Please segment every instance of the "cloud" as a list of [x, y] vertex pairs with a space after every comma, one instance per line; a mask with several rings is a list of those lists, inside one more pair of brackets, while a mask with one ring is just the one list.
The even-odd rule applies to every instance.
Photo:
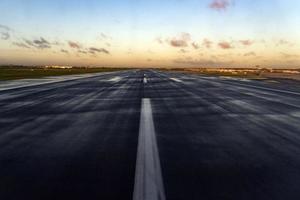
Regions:
[[80, 49], [82, 48], [80, 44], [76, 42], [70, 41], [68, 41], [68, 43], [71, 48]]
[[170, 45], [174, 47], [187, 47], [188, 46], [187, 42], [183, 40], [173, 39], [170, 41]]
[[213, 42], [207, 39], [204, 39], [202, 44], [207, 48], [211, 48], [211, 46], [213, 43]]
[[188, 51], [184, 49], [181, 49], [180, 48], [179, 53], [188, 53]]
[[68, 50], [62, 49], [61, 48], [61, 52], [64, 53], [68, 54], [70, 52]]
[[157, 43], [162, 44], [163, 44], [163, 39], [161, 37], [157, 37], [155, 40]]
[[169, 44], [174, 47], [187, 47], [188, 45], [188, 43], [191, 39], [191, 35], [188, 33], [181, 33], [180, 36], [173, 38], [170, 40], [169, 39]]
[[231, 1], [229, 0], [213, 0], [209, 5], [210, 8], [214, 10], [220, 11], [225, 10], [231, 5]]
[[296, 54], [292, 54], [281, 52], [280, 54], [285, 58], [299, 58], [300, 56]]
[[56, 42], [52, 42], [52, 45], [61, 46], [65, 45], [64, 44], [58, 41], [54, 41]]
[[293, 46], [294, 44], [293, 43], [289, 41], [284, 39], [280, 39], [279, 42], [278, 40], [276, 46], [285, 46], [283, 45], [289, 46]]
[[51, 48], [51, 44], [46, 40], [42, 37], [40, 37], [40, 39], [31, 40], [25, 39], [24, 40], [27, 45], [30, 46], [40, 49], [44, 49]]
[[27, 39], [24, 39], [25, 43], [30, 46], [34, 46], [33, 42]]
[[11, 28], [7, 27], [9, 26], [1, 25], [0, 23], [0, 29], [3, 29], [7, 31], [11, 31]]
[[8, 40], [10, 37], [10, 33], [8, 33], [12, 30], [7, 26], [3, 25], [0, 24], [0, 31], [1, 39], [4, 40]]
[[155, 54], [155, 52], [153, 52], [150, 48], [149, 50], [148, 48], [147, 53], [151, 54]]
[[103, 33], [100, 34], [102, 38], [107, 38], [107, 35]]
[[126, 53], [130, 55], [134, 53], [133, 52], [131, 48], [130, 47]]
[[239, 41], [242, 45], [247, 46], [251, 46], [254, 42], [250, 40], [241, 40]]
[[194, 49], [199, 49], [199, 47], [200, 47], [198, 43], [194, 42], [191, 43], [191, 44]]
[[231, 49], [234, 47], [228, 42], [219, 42], [218, 45], [220, 48], [225, 49]]
[[252, 52], [245, 53], [244, 56], [247, 56], [245, 57], [250, 56], [256, 56], [256, 53], [252, 51]]
[[50, 43], [48, 41], [41, 37], [39, 40], [33, 40], [33, 43], [39, 48], [50, 48]]
[[91, 47], [89, 49], [89, 53], [93, 54], [98, 53], [102, 53], [109, 54], [111, 53], [107, 50], [103, 48], [99, 48]]
[[6, 40], [7, 40], [11, 37], [10, 36], [9, 32], [1, 32], [1, 39]]
[[87, 54], [87, 51], [79, 50], [78, 49], [78, 53], [85, 54]]
[[111, 40], [112, 38], [113, 37], [106, 35], [108, 34], [101, 33], [100, 35], [101, 39], [107, 40], [107, 39]]
[[19, 47], [24, 48], [28, 48], [29, 50], [30, 47], [24, 43], [20, 42], [13, 42], [12, 44]]

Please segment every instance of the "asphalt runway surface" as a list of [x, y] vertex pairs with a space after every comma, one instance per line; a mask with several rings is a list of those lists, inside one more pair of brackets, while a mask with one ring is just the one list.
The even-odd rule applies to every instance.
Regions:
[[7, 200], [93, 199], [180, 200], [300, 200], [300, 91], [294, 86], [300, 82], [290, 82], [282, 84], [214, 77], [209, 77], [151, 70], [128, 70], [79, 79], [0, 91], [0, 199]]

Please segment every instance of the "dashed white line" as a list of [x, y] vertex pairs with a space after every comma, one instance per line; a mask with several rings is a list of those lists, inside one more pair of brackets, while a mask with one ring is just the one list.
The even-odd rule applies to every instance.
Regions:
[[110, 79], [107, 81], [113, 82], [117, 82], [121, 80], [121, 77], [117, 76], [115, 77]]
[[172, 80], [176, 82], [183, 82], [183, 81], [176, 78], [169, 78]]
[[136, 166], [135, 177], [134, 191], [133, 196], [133, 200], [165, 200], [165, 194], [164, 190], [161, 170], [158, 150], [152, 114], [151, 101], [147, 97], [142, 100], [142, 105], [140, 119], [139, 137], [138, 146]]
[[143, 83], [146, 84], [148, 83], [146, 82], [148, 82], [146, 77], [143, 78]]

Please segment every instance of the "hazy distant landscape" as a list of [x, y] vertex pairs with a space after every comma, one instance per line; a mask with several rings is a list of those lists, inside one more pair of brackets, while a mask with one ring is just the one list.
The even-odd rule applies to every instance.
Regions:
[[245, 78], [254, 80], [258, 80], [272, 78], [276, 78], [300, 80], [300, 68], [286, 68], [282, 69], [278, 68], [273, 69], [271, 68], [186, 68], [182, 69], [176, 68], [174, 69], [165, 69], [167, 70], [176, 71], [180, 71], [188, 73], [194, 73], [203, 75], [218, 76], [224, 76], [240, 78]]
[[40, 78], [50, 76], [74, 75], [77, 74], [98, 73], [101, 72], [110, 72], [115, 71], [126, 70], [126, 68], [100, 68], [80, 67], [58, 66], [54, 67], [38, 66], [33, 67], [31, 66], [0, 66], [0, 81], [3, 80], [27, 79], [36, 78]]
[[[214, 67], [206, 68], [166, 68], [153, 68], [155, 69], [167, 71], [173, 71], [187, 73], [191, 73], [210, 76], [219, 76], [241, 78], [245, 78], [254, 80], [273, 79], [271, 78], [283, 79], [287, 79], [300, 80], [300, 68], [286, 68], [282, 69], [278, 68], [273, 69], [271, 68], [229, 68], [231, 67], [221, 68]], [[92, 73], [107, 72], [125, 70], [134, 69], [138, 68], [127, 68], [97, 67], [84, 67], [62, 66], [18, 66], [12, 65], [10, 66], [0, 66], [0, 80], [28, 79], [29, 78], [38, 78], [50, 76], [57, 76], [66, 75], [83, 74]]]

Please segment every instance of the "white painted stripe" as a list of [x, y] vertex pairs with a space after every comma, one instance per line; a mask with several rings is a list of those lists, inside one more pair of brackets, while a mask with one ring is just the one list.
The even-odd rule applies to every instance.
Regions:
[[176, 82], [184, 82], [176, 78], [169, 78], [172, 80]]
[[165, 195], [164, 190], [161, 170], [158, 150], [152, 114], [151, 102], [150, 99], [144, 98], [146, 99], [142, 99], [142, 105], [140, 119], [139, 139], [138, 144], [137, 156], [135, 178], [135, 183], [134, 187], [133, 200], [165, 200]]
[[146, 84], [147, 84], [147, 78], [145, 76], [143, 79], [143, 83]]
[[117, 82], [121, 80], [121, 77], [117, 76], [115, 77], [110, 79], [107, 81], [113, 82]]

